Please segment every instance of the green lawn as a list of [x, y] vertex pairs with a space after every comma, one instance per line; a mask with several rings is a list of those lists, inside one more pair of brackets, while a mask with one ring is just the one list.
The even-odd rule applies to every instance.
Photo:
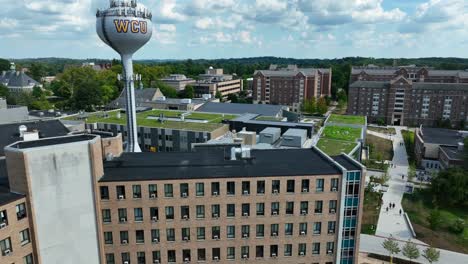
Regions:
[[393, 158], [393, 145], [391, 140], [386, 139], [369, 134], [367, 134], [366, 137], [366, 143], [369, 147], [370, 153], [370, 159], [375, 160], [381, 161], [384, 160], [392, 160]]
[[361, 233], [366, 234], [374, 235], [378, 220], [381, 206], [380, 203], [382, 197], [382, 193], [375, 192], [369, 191], [367, 188], [364, 195], [363, 214], [361, 228]]
[[338, 126], [326, 126], [324, 129], [321, 137], [324, 138], [341, 140], [354, 142], [361, 137], [361, 129], [357, 128], [346, 127]]
[[388, 134], [395, 135], [396, 133], [396, 132], [395, 128], [388, 128], [378, 127], [368, 126], [367, 128], [368, 130], [384, 134]]
[[[218, 114], [193, 113], [185, 118], [208, 120], [210, 123], [197, 123], [173, 121], [165, 121], [162, 123], [154, 119], [149, 119], [146, 117], [152, 116], [159, 117], [160, 113], [164, 113], [165, 117], [177, 117], [184, 112], [176, 111], [152, 110], [141, 113], [137, 113], [137, 125], [147, 127], [164, 128], [185, 130], [198, 131], [212, 131], [224, 125], [220, 123], [223, 119], [231, 119], [237, 117], [234, 115], [227, 115], [223, 116]], [[113, 111], [108, 113], [108, 117], [103, 116], [103, 112], [90, 114], [86, 119], [86, 123], [100, 123], [117, 124], [126, 125], [126, 115], [121, 113], [121, 118], [117, 118], [117, 111]], [[79, 117], [67, 117], [68, 120], [77, 120]]]
[[354, 142], [335, 140], [333, 139], [321, 138], [318, 142], [316, 146], [320, 149], [327, 154], [332, 156], [341, 154], [342, 152], [347, 154], [347, 153], [351, 152], [356, 145], [358, 144]]
[[364, 116], [344, 115], [340, 115], [332, 114], [330, 118], [329, 117], [328, 122], [346, 124], [351, 124], [364, 125], [365, 123], [365, 118]]
[[[417, 234], [417, 239], [432, 245], [436, 247], [464, 253], [468, 253], [468, 208], [454, 207], [445, 206], [437, 209], [440, 211], [440, 227], [436, 230], [431, 230], [428, 218], [431, 211], [435, 209], [431, 194], [429, 190], [418, 190], [413, 194], [405, 194], [403, 198], [402, 205], [407, 214], [408, 214]], [[459, 217], [465, 221], [465, 227], [464, 232], [457, 234], [450, 230], [451, 228]]]

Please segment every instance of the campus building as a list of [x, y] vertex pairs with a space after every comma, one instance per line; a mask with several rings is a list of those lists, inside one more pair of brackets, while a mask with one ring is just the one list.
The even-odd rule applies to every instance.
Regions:
[[181, 74], [172, 74], [160, 80], [163, 82], [163, 83], [168, 85], [179, 91], [185, 90], [185, 88], [187, 85], [191, 85], [195, 83], [196, 82], [195, 80], [191, 78], [187, 78], [185, 75]]
[[4, 71], [0, 73], [0, 83], [8, 88], [11, 93], [19, 93], [23, 92], [30, 93], [32, 92], [34, 87], [41, 87], [42, 89], [42, 84], [33, 79], [27, 75], [25, 71], [16, 71], [16, 67], [14, 63], [11, 63], [10, 71]]
[[[365, 168], [345, 155], [330, 157], [317, 149], [263, 150], [252, 150], [237, 148], [202, 148], [186, 153], [125, 153], [115, 145], [120, 139], [109, 138], [105, 143], [100, 136], [87, 134], [14, 143], [6, 148], [6, 164], [10, 190], [18, 195], [9, 200], [2, 200], [1, 208], [7, 208], [10, 225], [0, 229], [0, 239], [13, 241], [5, 248], [1, 243], [4, 255], [0, 256], [1, 263], [21, 262], [30, 254], [35, 263], [75, 263], [90, 263], [123, 264], [215, 262], [224, 263], [267, 263], [274, 261], [281, 263], [357, 263], [360, 227], [364, 188]], [[19, 231], [29, 228], [30, 249], [21, 247]], [[16, 217], [20, 216], [25, 217], [21, 226]]]
[[445, 71], [409, 66], [396, 68], [360, 67], [353, 67], [350, 79], [347, 114], [360, 115], [366, 115], [370, 122], [380, 122], [393, 125], [400, 125], [415, 126], [419, 125], [432, 126], [444, 120], [449, 120], [454, 127], [468, 120], [468, 72], [462, 71]]
[[238, 78], [234, 75], [224, 74], [223, 69], [215, 69], [211, 67], [206, 70], [205, 74], [200, 74], [199, 76], [200, 80], [193, 84], [194, 92], [194, 96], [200, 98], [208, 94], [213, 98], [215, 97], [217, 93], [221, 94], [222, 99], [227, 99], [228, 94], [234, 94], [238, 93], [243, 90], [243, 84], [242, 79]]
[[304, 101], [313, 97], [318, 98], [331, 95], [331, 84], [332, 72], [331, 68], [327, 69], [299, 68], [295, 65], [290, 65], [286, 68], [278, 68], [277, 65], [271, 65], [269, 70], [256, 70], [253, 77], [253, 99], [255, 103], [273, 104], [277, 104], [289, 106], [295, 112], [299, 111]]

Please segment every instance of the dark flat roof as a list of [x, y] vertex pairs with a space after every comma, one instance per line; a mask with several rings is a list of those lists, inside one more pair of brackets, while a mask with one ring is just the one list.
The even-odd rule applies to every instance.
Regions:
[[227, 103], [223, 103], [207, 102], [196, 110], [198, 112], [222, 113], [229, 114], [243, 114], [248, 113], [257, 114], [265, 116], [275, 116], [282, 113], [281, 112], [284, 106], [278, 105], [254, 104]]
[[464, 156], [464, 151], [462, 150], [458, 150], [458, 147], [444, 146], [440, 146], [440, 147], [447, 155], [450, 160], [463, 160]]
[[332, 158], [347, 170], [349, 171], [356, 170], [361, 170], [361, 167], [356, 164], [349, 159], [352, 159], [348, 157], [344, 154], [342, 154], [338, 156], [333, 156]]
[[341, 170], [332, 162], [327, 159], [315, 149], [289, 149], [267, 150], [251, 150], [252, 159], [244, 160], [234, 160], [224, 159], [230, 155], [230, 148], [208, 149], [202, 151], [181, 153], [173, 152], [145, 153], [126, 153], [112, 161], [104, 162], [104, 175], [99, 181], [104, 182], [158, 180], [193, 179], [249, 177], [288, 176], [311, 175], [331, 175], [342, 174]]
[[463, 138], [462, 138], [457, 130], [444, 129], [440, 128], [434, 128], [422, 127], [422, 132], [423, 136], [422, 137], [425, 143], [439, 144], [444, 145], [450, 145], [457, 146], [459, 142], [463, 142]]
[[4, 156], [4, 147], [18, 141], [21, 141], [22, 139], [19, 134], [19, 126], [24, 125], [26, 126], [28, 131], [37, 130], [40, 138], [56, 137], [61, 136], [67, 135], [70, 131], [58, 120], [47, 120], [45, 121], [41, 121], [23, 122], [4, 124], [0, 125], [0, 156]]
[[62, 144], [71, 143], [90, 140], [96, 137], [96, 135], [82, 134], [83, 135], [70, 136], [53, 138], [49, 138], [38, 140], [19, 142], [15, 144], [10, 146], [12, 148], [23, 149], [39, 147]]

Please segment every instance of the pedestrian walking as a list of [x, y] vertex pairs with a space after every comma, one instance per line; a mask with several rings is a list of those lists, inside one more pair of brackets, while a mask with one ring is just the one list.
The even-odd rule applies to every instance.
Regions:
[[399, 211], [400, 217], [402, 213], [402, 212], [401, 208]]
[[406, 176], [402, 175], [402, 180], [404, 180], [404, 177]]
[[386, 209], [387, 214], [389, 209], [387, 206]]

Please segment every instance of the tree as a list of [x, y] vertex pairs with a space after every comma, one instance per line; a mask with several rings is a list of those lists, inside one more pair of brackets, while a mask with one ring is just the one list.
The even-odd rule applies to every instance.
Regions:
[[10, 94], [9, 91], [8, 87], [7, 87], [2, 84], [0, 84], [0, 97], [7, 98], [9, 95]]
[[435, 209], [436, 210], [432, 210], [427, 218], [428, 221], [430, 225], [430, 228], [435, 231], [436, 230], [437, 230], [442, 222], [441, 214], [439, 210]]
[[193, 86], [189, 85], [187, 85], [184, 90], [180, 91], [179, 93], [179, 97], [182, 98], [187, 98], [191, 99], [194, 98], [195, 91], [194, 90]]
[[400, 251], [399, 245], [398, 244], [392, 236], [391, 236], [385, 240], [382, 244], [383, 247], [388, 251], [390, 258], [390, 263], [392, 264], [393, 262], [393, 256], [394, 254], [398, 254]]
[[237, 95], [233, 93], [234, 94], [228, 94], [227, 99], [228, 100], [232, 103], [238, 103], [238, 97]]
[[[443, 170], [438, 173], [437, 176], [432, 179], [431, 183], [430, 190], [438, 204], [441, 205], [458, 206], [456, 205], [464, 206], [468, 197], [468, 170], [461, 168], [448, 168], [450, 169]], [[447, 195], [448, 192], [451, 195]]]
[[409, 181], [413, 181], [416, 176], [416, 170], [415, 166], [411, 164], [409, 167], [408, 174], [408, 179]]
[[311, 99], [305, 100], [304, 105], [304, 111], [310, 114], [314, 114], [317, 110], [316, 102], [316, 98], [314, 97], [309, 98]]
[[441, 251], [437, 250], [431, 246], [431, 247], [426, 248], [423, 252], [422, 256], [430, 263], [438, 262], [438, 261], [440, 257], [440, 252]]
[[215, 98], [218, 98], [221, 102], [222, 100], [222, 95], [220, 91], [217, 91], [215, 95]]
[[10, 62], [8, 60], [2, 59], [0, 57], [0, 74], [3, 71], [8, 71], [10, 68]]
[[410, 262], [414, 259], [415, 259], [419, 258], [420, 254], [420, 252], [417, 246], [409, 240], [408, 240], [402, 249], [402, 254], [410, 260]]
[[41, 87], [37, 86], [34, 86], [33, 89], [32, 94], [35, 98], [39, 99], [40, 98], [44, 95], [44, 93]]
[[43, 77], [46, 75], [45, 66], [39, 63], [32, 63], [30, 68], [29, 69], [29, 73], [31, 77], [35, 80], [39, 82], [41, 82], [42, 77]]
[[464, 161], [465, 159], [464, 166], [465, 170], [468, 170], [468, 137], [465, 137], [464, 140]]
[[328, 109], [327, 105], [326, 100], [324, 97], [322, 97], [318, 100], [317, 105], [317, 111], [320, 115], [324, 115], [326, 113]]
[[156, 82], [157, 86], [164, 95], [165, 96], [169, 98], [176, 98], [178, 97], [178, 93], [177, 93], [176, 89], [158, 80]]

